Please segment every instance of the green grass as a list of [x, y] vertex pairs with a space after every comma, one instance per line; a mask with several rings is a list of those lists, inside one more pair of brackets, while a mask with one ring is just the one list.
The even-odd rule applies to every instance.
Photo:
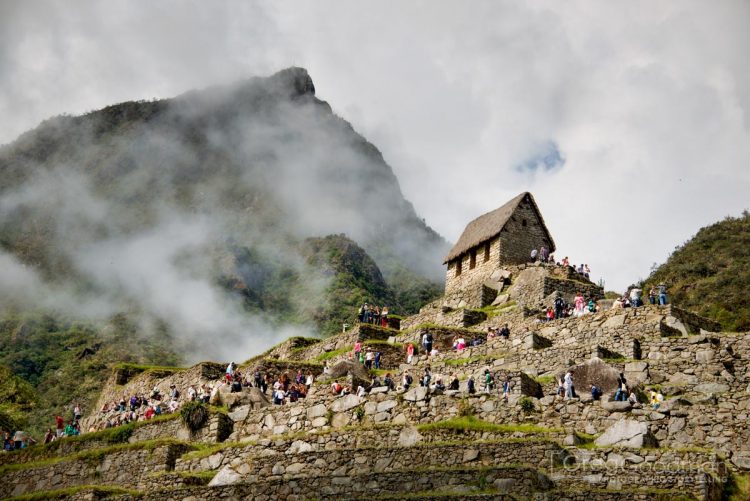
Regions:
[[476, 329], [472, 329], [453, 327], [431, 323], [422, 323], [405, 330], [399, 331], [401, 335], [409, 334], [419, 330], [432, 329], [437, 329], [447, 331], [453, 331], [457, 333], [484, 334], [481, 330]]
[[68, 498], [77, 494], [90, 491], [95, 494], [95, 500], [101, 496], [124, 495], [128, 495], [136, 497], [140, 496], [140, 492], [135, 490], [115, 486], [97, 485], [83, 485], [63, 489], [47, 491], [42, 491], [18, 496], [11, 498], [15, 501], [42, 501]]
[[543, 386], [556, 382], [556, 376], [554, 375], [548, 375], [544, 376], [538, 376], [532, 379], [538, 383]]
[[468, 496], [491, 496], [498, 493], [493, 489], [482, 489], [478, 488], [465, 492], [460, 492], [445, 490], [422, 491], [418, 492], [400, 493], [392, 493], [375, 496], [374, 499], [379, 500], [421, 499], [453, 498], [464, 499]]
[[48, 466], [62, 462], [66, 462], [80, 460], [100, 460], [107, 455], [119, 452], [133, 450], [145, 450], [152, 451], [157, 447], [169, 445], [184, 445], [194, 449], [195, 446], [173, 439], [158, 439], [146, 441], [115, 445], [107, 447], [84, 451], [65, 456], [54, 457], [26, 463], [14, 463], [0, 466], [0, 475], [7, 472], [39, 468]]
[[6, 453], [12, 456], [15, 454], [27, 457], [41, 457], [53, 454], [62, 447], [72, 443], [80, 443], [83, 447], [88, 442], [95, 442], [99, 441], [114, 445], [127, 442], [135, 430], [144, 426], [152, 425], [156, 423], [174, 420], [180, 417], [179, 413], [173, 413], [154, 417], [150, 420], [144, 421], [139, 421], [90, 433], [75, 436], [65, 437], [54, 441], [48, 444], [42, 444], [34, 446], [18, 451], [13, 451]]
[[118, 363], [113, 366], [113, 369], [118, 370], [129, 370], [141, 372], [157, 372], [174, 373], [184, 371], [188, 369], [184, 367], [165, 366], [151, 365], [128, 363]]
[[[586, 488], [585, 492], [590, 493], [599, 493], [603, 494], [614, 493], [621, 493], [644, 494], [649, 495], [649, 499], [656, 501], [697, 501], [693, 495], [682, 493], [676, 490], [658, 489], [651, 488], [641, 489], [622, 489], [618, 490], [612, 489], [590, 488]], [[555, 489], [544, 492], [551, 499], [556, 499], [560, 497], [567, 497], [564, 495], [571, 494], [576, 495], [581, 493], [580, 489]]]
[[215, 470], [204, 470], [206, 471], [191, 472], [179, 471], [181, 472], [169, 471], [161, 471], [149, 473], [147, 476], [151, 478], [155, 478], [166, 477], [174, 475], [187, 479], [197, 479], [204, 485], [209, 483], [216, 475], [217, 471]]
[[488, 319], [492, 319], [505, 313], [509, 312], [517, 306], [517, 302], [514, 300], [509, 300], [509, 301], [500, 305], [494, 306], [490, 305], [482, 308], [470, 310], [486, 314]]
[[317, 356], [314, 360], [323, 361], [329, 360], [345, 354], [353, 350], [353, 347], [345, 347], [340, 349], [324, 352]]
[[444, 360], [444, 365], [449, 366], [461, 366], [479, 362], [487, 361], [505, 357], [508, 354], [502, 353], [494, 354], [478, 355], [469, 357], [461, 358], [449, 358]]
[[550, 428], [528, 423], [502, 424], [491, 423], [484, 421], [472, 416], [464, 416], [436, 422], [418, 425], [417, 430], [428, 432], [434, 430], [448, 430], [464, 432], [469, 431], [494, 432], [501, 433], [511, 433], [518, 432], [532, 434], [541, 434], [558, 433], [563, 430], [556, 428]]
[[180, 457], [183, 460], [191, 460], [204, 458], [230, 448], [243, 448], [248, 446], [252, 446], [258, 443], [252, 439], [247, 441], [237, 442], [224, 442], [216, 444], [207, 445], [203, 444], [195, 444], [196, 450], [187, 453]]
[[386, 340], [369, 340], [362, 342], [363, 347], [365, 347], [369, 345], [385, 345], [399, 348], [403, 348], [403, 344], [401, 343], [391, 343]]
[[747, 501], [750, 497], [750, 474], [734, 474], [730, 476], [730, 481], [725, 489], [725, 496], [726, 501]]
[[750, 254], [746, 251], [750, 246], [750, 212], [745, 211], [738, 217], [728, 217], [721, 221], [699, 230], [693, 238], [676, 248], [667, 261], [656, 269], [645, 281], [643, 288], [645, 294], [653, 286], [663, 283], [668, 286], [668, 296], [671, 303], [719, 322], [725, 331], [750, 331], [750, 307], [746, 291], [750, 290]]

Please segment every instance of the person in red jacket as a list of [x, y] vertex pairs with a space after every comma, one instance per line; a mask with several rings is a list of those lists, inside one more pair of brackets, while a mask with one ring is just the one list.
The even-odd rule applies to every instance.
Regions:
[[65, 424], [64, 423], [64, 419], [60, 416], [59, 415], [55, 417], [56, 425], [56, 430], [57, 436], [58, 438], [63, 436]]

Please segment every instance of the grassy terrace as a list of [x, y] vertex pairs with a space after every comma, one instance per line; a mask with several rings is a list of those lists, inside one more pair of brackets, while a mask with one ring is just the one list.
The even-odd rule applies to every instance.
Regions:
[[528, 423], [508, 424], [497, 424], [484, 421], [472, 416], [463, 416], [437, 422], [417, 425], [417, 430], [427, 432], [435, 430], [449, 430], [461, 432], [475, 431], [484, 432], [509, 433], [518, 432], [532, 434], [544, 434], [559, 433], [563, 431], [561, 428], [550, 428]]
[[139, 374], [147, 373], [155, 377], [167, 377], [174, 374], [188, 370], [188, 368], [184, 367], [147, 365], [128, 363], [120, 363], [113, 366], [113, 371], [129, 374], [129, 378]]
[[438, 329], [446, 331], [454, 331], [458, 333], [473, 334], [483, 334], [483, 331], [476, 329], [472, 329], [456, 327], [448, 327], [448, 326], [431, 323], [422, 323], [409, 328], [405, 330], [399, 331], [399, 335], [404, 335], [416, 332], [417, 331], [427, 329]]
[[486, 314], [488, 319], [491, 319], [516, 309], [517, 303], [515, 300], [511, 300], [501, 305], [495, 306], [484, 306], [486, 307], [470, 310]]
[[472, 356], [468, 357], [458, 358], [447, 358], [443, 360], [444, 366], [459, 366], [466, 365], [478, 362], [482, 362], [487, 361], [503, 358], [508, 354], [505, 353], [497, 353], [493, 354], [489, 354]]
[[119, 487], [102, 485], [83, 485], [69, 488], [49, 491], [42, 491], [24, 495], [13, 497], [13, 501], [41, 501], [61, 499], [65, 499], [71, 496], [84, 493], [90, 493], [94, 495], [93, 499], [98, 499], [101, 497], [117, 495], [124, 495], [139, 496], [140, 492]]
[[170, 445], [183, 445], [191, 449], [196, 447], [190, 444], [173, 439], [158, 439], [133, 443], [122, 444], [75, 453], [67, 456], [62, 456], [43, 459], [36, 461], [24, 463], [16, 463], [0, 466], [0, 475], [7, 472], [44, 467], [59, 463], [80, 460], [99, 460], [107, 455], [123, 451], [140, 450], [145, 450], [152, 451], [158, 447]]
[[91, 442], [102, 442], [113, 445], [127, 442], [135, 430], [141, 427], [163, 422], [175, 420], [180, 418], [179, 412], [155, 417], [150, 420], [133, 422], [128, 424], [99, 431], [80, 435], [62, 438], [48, 444], [41, 444], [17, 451], [13, 451], [6, 453], [12, 458], [14, 455], [26, 457], [43, 457], [54, 454], [63, 447], [67, 446], [80, 444], [80, 447], [84, 447]]
[[343, 355], [350, 351], [352, 351], [353, 347], [346, 347], [339, 349], [330, 351], [322, 353], [315, 358], [315, 360], [321, 361], [321, 362], [332, 359], [341, 355]]

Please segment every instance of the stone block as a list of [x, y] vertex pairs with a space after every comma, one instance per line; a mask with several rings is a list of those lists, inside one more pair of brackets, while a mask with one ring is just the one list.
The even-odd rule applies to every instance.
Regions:
[[285, 452], [286, 454], [291, 455], [301, 453], [310, 452], [313, 450], [313, 446], [306, 442], [299, 440], [295, 440], [289, 447]]
[[335, 428], [340, 428], [348, 425], [351, 419], [347, 413], [339, 413], [334, 415], [331, 421], [331, 425]]
[[327, 419], [326, 417], [318, 417], [313, 419], [311, 423], [313, 427], [318, 428], [325, 426], [328, 424]]
[[625, 321], [625, 315], [616, 315], [607, 319], [602, 325], [602, 327], [607, 328], [615, 328], [624, 325]]
[[695, 356], [696, 362], [701, 363], [709, 363], [713, 360], [714, 356], [714, 350], [702, 350], [697, 352], [696, 352]]
[[329, 409], [323, 404], [317, 404], [319, 405], [314, 405], [307, 410], [307, 418], [312, 420], [318, 417], [325, 416]]
[[377, 412], [384, 412], [389, 410], [397, 406], [398, 405], [397, 401], [393, 400], [388, 400], [378, 403], [377, 405]]
[[409, 447], [414, 445], [422, 440], [422, 436], [416, 428], [409, 426], [403, 428], [399, 434], [398, 445], [404, 447]]
[[358, 406], [361, 402], [360, 398], [354, 394], [349, 394], [340, 398], [333, 402], [331, 406], [331, 410], [338, 413], [345, 412]]
[[604, 432], [602, 435], [595, 440], [596, 445], [601, 446], [612, 446], [638, 448], [656, 445], [656, 440], [650, 432], [648, 424], [643, 422], [622, 418]]
[[706, 394], [715, 394], [728, 392], [730, 388], [728, 385], [720, 383], [705, 383], [697, 385], [693, 388], [694, 391]]
[[626, 412], [632, 409], [632, 404], [627, 401], [601, 401], [601, 407], [609, 412]]
[[405, 393], [404, 394], [404, 399], [408, 401], [415, 402], [424, 401], [428, 394], [428, 388], [419, 386], [412, 388]]
[[641, 361], [634, 362], [630, 362], [625, 364], [624, 369], [625, 372], [641, 372], [645, 371], [648, 367], [648, 363]]
[[230, 485], [240, 482], [242, 480], [242, 476], [227, 465], [215, 475], [209, 483], [208, 486], [211, 487]]

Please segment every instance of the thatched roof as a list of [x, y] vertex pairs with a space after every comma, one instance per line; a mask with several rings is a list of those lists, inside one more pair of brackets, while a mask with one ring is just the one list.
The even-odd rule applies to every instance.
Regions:
[[541, 213], [530, 192], [523, 192], [502, 206], [471, 221], [466, 227], [459, 239], [444, 260], [444, 264], [449, 262], [473, 248], [482, 244], [498, 235], [503, 229], [521, 202], [528, 198], [542, 225], [550, 244], [550, 253], [555, 250], [554, 242], [544, 223]]

